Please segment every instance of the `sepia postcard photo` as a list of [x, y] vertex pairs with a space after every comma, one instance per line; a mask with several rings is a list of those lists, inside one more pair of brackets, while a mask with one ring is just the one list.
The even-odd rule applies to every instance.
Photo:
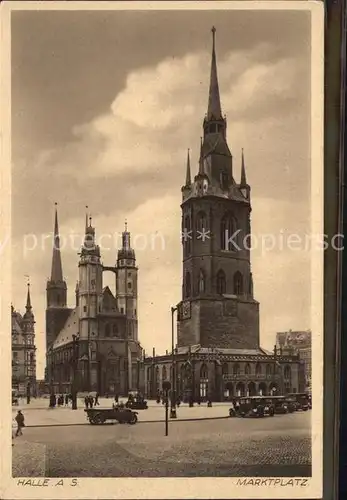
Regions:
[[1, 106], [2, 117], [1, 242], [2, 309], [1, 314], [1, 378], [5, 404], [1, 416], [1, 498], [322, 498], [323, 474], [323, 249], [340, 249], [341, 237], [326, 238], [323, 229], [323, 85], [324, 7], [320, 2], [28, 2], [6, 2], [1, 8], [2, 57]]

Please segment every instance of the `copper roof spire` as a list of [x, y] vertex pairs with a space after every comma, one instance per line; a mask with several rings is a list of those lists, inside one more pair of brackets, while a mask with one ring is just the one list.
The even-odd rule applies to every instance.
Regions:
[[51, 281], [56, 282], [62, 282], [63, 280], [62, 266], [60, 248], [59, 228], [58, 224], [57, 203], [55, 203], [55, 218], [54, 231], [53, 254], [52, 258], [51, 277]]
[[26, 310], [29, 311], [32, 309], [30, 293], [30, 284], [29, 279], [28, 277], [27, 290], [27, 297], [26, 306]]
[[217, 120], [222, 119], [222, 113], [221, 108], [219, 88], [217, 72], [217, 68], [215, 46], [215, 38], [216, 28], [212, 26], [212, 54], [211, 67], [210, 82], [209, 95], [207, 116], [207, 120], [215, 119]]

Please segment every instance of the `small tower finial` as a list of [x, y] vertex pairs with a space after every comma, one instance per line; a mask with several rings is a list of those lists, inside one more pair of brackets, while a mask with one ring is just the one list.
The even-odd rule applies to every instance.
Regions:
[[191, 185], [191, 175], [190, 158], [190, 150], [188, 147], [187, 156], [186, 174], [186, 182], [185, 184], [187, 187]]
[[85, 227], [87, 230], [88, 224], [88, 207], [86, 204], [85, 209], [86, 209], [85, 220]]
[[127, 219], [125, 219], [125, 232], [127, 232]]
[[241, 180], [240, 185], [241, 187], [245, 187], [247, 186], [246, 173], [244, 158], [244, 150], [242, 147], [241, 165]]
[[92, 216], [90, 216], [89, 219], [89, 227], [92, 227]]
[[216, 28], [213, 26], [211, 30], [212, 34], [213, 42], [213, 50], [215, 50], [215, 40]]

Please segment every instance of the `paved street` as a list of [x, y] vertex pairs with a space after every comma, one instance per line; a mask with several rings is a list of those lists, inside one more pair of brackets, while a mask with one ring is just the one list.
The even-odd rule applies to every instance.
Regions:
[[[309, 476], [311, 472], [311, 440], [310, 436], [311, 420], [311, 412], [276, 416], [272, 418], [256, 419], [215, 419], [190, 421], [176, 421], [170, 425], [168, 438], [164, 436], [164, 422], [130, 425], [82, 426], [28, 427], [24, 429], [24, 436], [15, 439], [13, 450], [13, 476], [86, 477], [135, 477], [184, 476], [189, 477], [200, 476]], [[222, 405], [211, 408], [183, 409], [204, 415], [210, 410], [216, 413], [227, 410], [227, 406]], [[146, 413], [159, 412], [159, 408], [151, 407]], [[70, 410], [56, 410], [62, 413], [77, 413]], [[29, 410], [26, 414], [29, 419]]]

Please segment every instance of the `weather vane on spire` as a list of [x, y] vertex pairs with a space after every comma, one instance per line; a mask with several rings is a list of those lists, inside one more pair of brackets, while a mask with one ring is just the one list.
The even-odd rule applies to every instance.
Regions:
[[30, 284], [30, 276], [29, 275], [25, 275], [23, 276], [27, 278], [27, 285], [29, 288]]
[[127, 232], [127, 219], [125, 219], [125, 232]]

